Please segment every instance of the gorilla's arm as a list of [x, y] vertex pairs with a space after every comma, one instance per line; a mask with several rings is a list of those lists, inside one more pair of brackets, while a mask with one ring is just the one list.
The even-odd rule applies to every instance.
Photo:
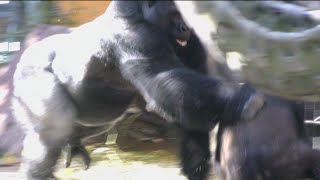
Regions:
[[[228, 92], [228, 87], [221, 82], [191, 70], [182, 65], [170, 46], [160, 39], [151, 41], [145, 37], [159, 37], [155, 35], [148, 36], [148, 32], [144, 32], [144, 38], [137, 41], [145, 43], [138, 45], [140, 51], [130, 52], [129, 46], [122, 46], [121, 49], [125, 51], [124, 55], [120, 58], [119, 67], [124, 77], [132, 83], [144, 97], [147, 103], [147, 109], [153, 111], [168, 120], [176, 123], [189, 130], [206, 131], [211, 128], [216, 124], [219, 114], [223, 112], [225, 104], [230, 95]], [[127, 37], [128, 43], [132, 37]], [[139, 36], [135, 38], [141, 38]]]
[[[207, 175], [210, 168], [210, 152], [208, 139], [209, 135], [208, 133], [216, 124], [220, 116], [224, 113], [224, 109], [229, 99], [233, 94], [232, 92], [233, 88], [229, 87], [222, 82], [195, 71], [183, 65], [176, 55], [170, 45], [162, 41], [161, 36], [151, 34], [145, 31], [136, 37], [128, 36], [120, 44], [118, 51], [120, 56], [118, 63], [119, 68], [123, 76], [133, 84], [144, 98], [147, 105], [147, 110], [154, 112], [165, 119], [174, 123], [179, 126], [181, 149], [180, 153], [183, 173], [187, 176], [189, 180], [203, 180]], [[138, 47], [134, 50], [130, 49], [133, 42], [129, 40], [138, 38], [138, 42], [143, 42], [134, 44]], [[151, 42], [148, 37], [152, 37], [153, 41]], [[140, 34], [135, 32], [130, 35]], [[160, 38], [155, 40], [156, 36]]]

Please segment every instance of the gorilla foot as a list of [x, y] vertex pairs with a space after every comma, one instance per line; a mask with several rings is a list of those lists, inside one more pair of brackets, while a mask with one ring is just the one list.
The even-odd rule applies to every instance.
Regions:
[[84, 164], [85, 170], [86, 170], [90, 167], [91, 159], [89, 154], [85, 147], [82, 145], [78, 145], [74, 146], [69, 144], [66, 149], [65, 161], [64, 165], [66, 166], [64, 167], [69, 167], [72, 161], [73, 157], [77, 155], [81, 156], [82, 159]]

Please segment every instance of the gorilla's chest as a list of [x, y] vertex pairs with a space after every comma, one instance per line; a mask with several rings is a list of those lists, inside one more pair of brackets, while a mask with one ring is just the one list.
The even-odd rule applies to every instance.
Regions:
[[119, 113], [122, 113], [132, 100], [136, 92], [135, 88], [126, 80], [122, 76], [118, 68], [112, 63], [107, 64], [100, 61], [95, 61], [89, 63], [87, 72], [81, 83], [81, 88], [79, 89], [78, 96], [77, 100], [81, 110], [81, 114], [85, 116], [89, 115], [100, 116], [98, 115], [104, 116], [107, 114], [108, 116], [113, 114], [117, 117]]
[[[57, 75], [70, 94], [78, 110], [79, 119], [92, 119], [89, 121], [99, 121], [109, 119], [114, 119], [122, 114], [132, 100], [136, 93], [135, 88], [126, 80], [122, 76], [119, 70], [115, 65], [113, 59], [109, 57], [108, 61], [103, 61], [92, 55], [88, 60], [80, 59], [73, 60], [76, 58], [69, 59], [69, 63], [65, 63], [57, 59], [56, 66], [61, 71], [55, 71]], [[70, 62], [77, 63], [77, 68], [71, 67]]]
[[91, 62], [88, 67], [88, 70], [83, 80], [82, 86], [82, 90], [85, 95], [91, 97], [97, 96], [99, 101], [101, 100], [106, 101], [104, 100], [116, 98], [118, 103], [120, 103], [126, 99], [128, 99], [127, 96], [135, 92], [134, 88], [128, 81], [124, 79], [119, 70], [113, 63], [105, 63], [95, 61], [97, 62]]

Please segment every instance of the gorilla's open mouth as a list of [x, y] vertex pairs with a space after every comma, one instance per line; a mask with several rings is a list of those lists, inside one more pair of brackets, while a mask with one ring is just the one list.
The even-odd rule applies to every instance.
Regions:
[[184, 40], [176, 39], [176, 41], [179, 45], [183, 46], [183, 47], [187, 45], [187, 40]]

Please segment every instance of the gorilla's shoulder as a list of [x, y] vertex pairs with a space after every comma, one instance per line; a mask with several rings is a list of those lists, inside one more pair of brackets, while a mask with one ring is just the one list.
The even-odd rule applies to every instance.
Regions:
[[241, 84], [238, 90], [228, 103], [226, 110], [224, 114], [223, 119], [224, 122], [233, 123], [239, 122], [241, 120], [243, 109], [245, 106], [250, 97], [256, 93], [257, 92], [254, 87], [247, 83], [243, 83], [245, 84]]

